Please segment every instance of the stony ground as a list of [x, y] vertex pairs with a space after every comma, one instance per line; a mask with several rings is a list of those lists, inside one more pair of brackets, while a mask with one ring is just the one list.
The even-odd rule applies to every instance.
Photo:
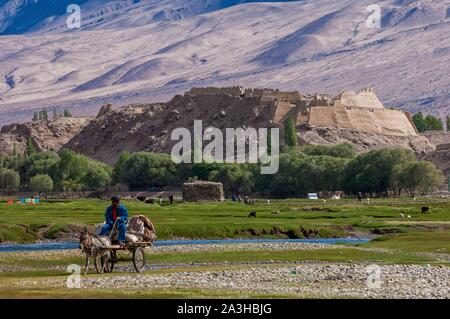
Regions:
[[[240, 293], [254, 293], [262, 295], [280, 295], [305, 297], [343, 298], [347, 297], [358, 298], [450, 298], [449, 286], [450, 282], [450, 268], [445, 266], [415, 265], [382, 265], [378, 266], [357, 264], [328, 264], [308, 263], [300, 265], [249, 265], [245, 267], [234, 267], [202, 271], [197, 269], [192, 271], [178, 271], [160, 274], [120, 274], [112, 276], [86, 277], [81, 278], [81, 288], [102, 289], [130, 289], [142, 291], [149, 289], [170, 287], [175, 288], [189, 288], [219, 290], [230, 290]], [[53, 287], [65, 287], [66, 279], [47, 279], [43, 284]], [[25, 280], [19, 283], [19, 287], [41, 285], [41, 282]]]
[[[360, 263], [329, 263], [311, 262], [299, 263], [267, 261], [258, 263], [251, 262], [239, 263], [200, 263], [193, 265], [156, 265], [148, 267], [148, 271], [142, 275], [134, 273], [131, 265], [123, 264], [116, 268], [115, 274], [82, 276], [81, 288], [98, 289], [119, 289], [141, 291], [160, 288], [220, 290], [241, 294], [275, 295], [296, 297], [357, 298], [450, 298], [450, 267], [442, 265], [375, 265]], [[155, 253], [192, 252], [192, 253], [225, 250], [280, 250], [299, 249], [312, 250], [339, 246], [297, 243], [257, 243], [259, 244], [219, 245], [172, 246], [155, 248]], [[6, 255], [0, 255], [0, 272], [20, 272], [37, 270], [31, 266], [9, 264], [2, 264], [1, 260], [15, 261], [25, 257], [31, 261], [43, 261], [49, 258], [81, 256], [78, 251], [49, 251], [10, 253]], [[51, 278], [14, 280], [7, 284], [19, 288], [29, 288], [47, 286], [57, 288], [65, 288], [67, 279], [64, 275]], [[64, 270], [65, 266], [47, 265], [39, 266], [39, 270]], [[163, 268], [173, 268], [167, 271]], [[378, 251], [383, 249], [372, 249]]]

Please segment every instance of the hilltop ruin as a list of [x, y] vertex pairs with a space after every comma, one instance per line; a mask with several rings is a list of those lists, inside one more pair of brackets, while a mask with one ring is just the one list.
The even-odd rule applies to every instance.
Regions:
[[[27, 139], [31, 137], [37, 150], [57, 150], [62, 147], [111, 164], [115, 163], [122, 152], [147, 151], [169, 153], [176, 142], [171, 140], [171, 132], [177, 128], [188, 128], [192, 133], [194, 120], [202, 120], [204, 128], [211, 126], [224, 130], [228, 128], [280, 128], [281, 142], [283, 144], [283, 123], [289, 118], [293, 119], [296, 127], [299, 144], [327, 144], [348, 143], [354, 145], [357, 150], [362, 151], [387, 147], [401, 147], [423, 154], [434, 151], [434, 145], [425, 137], [418, 134], [409, 114], [400, 110], [388, 109], [379, 101], [373, 89], [366, 89], [360, 92], [344, 92], [336, 96], [321, 94], [310, 95], [302, 94], [297, 91], [285, 92], [274, 89], [247, 89], [240, 87], [212, 88], [194, 88], [182, 95], [178, 95], [166, 103], [128, 105], [115, 110], [106, 105], [96, 118], [87, 121], [74, 119], [46, 124], [34, 123], [4, 127], [0, 135], [0, 144], [4, 143], [3, 152], [11, 153], [14, 147], [19, 153], [24, 152]], [[25, 126], [33, 128], [25, 130]]]
[[227, 95], [242, 98], [258, 98], [261, 108], [270, 108], [271, 123], [281, 124], [289, 118], [293, 119], [297, 127], [306, 129], [321, 128], [331, 128], [353, 130], [366, 133], [400, 136], [418, 136], [417, 131], [409, 113], [404, 111], [385, 108], [376, 95], [373, 89], [369, 88], [356, 93], [351, 91], [344, 92], [335, 97], [323, 94], [309, 95], [302, 95], [297, 91], [287, 92], [271, 89], [245, 89], [241, 87], [219, 88], [212, 87], [208, 88], [194, 88], [185, 94], [193, 96], [206, 95], [214, 96]]

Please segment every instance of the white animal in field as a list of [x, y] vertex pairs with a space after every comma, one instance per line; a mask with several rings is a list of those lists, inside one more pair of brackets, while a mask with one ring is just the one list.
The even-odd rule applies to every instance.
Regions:
[[267, 204], [270, 205], [270, 200], [267, 200]]
[[403, 218], [405, 218], [404, 213], [400, 213], [400, 216]]
[[407, 218], [410, 219], [411, 219], [411, 215], [408, 215]]

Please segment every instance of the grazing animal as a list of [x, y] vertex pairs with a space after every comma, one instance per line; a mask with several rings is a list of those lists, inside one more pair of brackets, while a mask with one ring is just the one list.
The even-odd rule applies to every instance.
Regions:
[[137, 199], [142, 202], [144, 202], [146, 199], [146, 197], [144, 196], [137, 196]]
[[407, 218], [410, 219], [411, 219], [411, 215], [408, 215]]
[[248, 216], [250, 219], [251, 217], [256, 218], [257, 216], [257, 215], [255, 211], [253, 211], [251, 212], [250, 213]]
[[430, 213], [431, 208], [429, 207], [422, 207], [421, 210], [423, 214]]
[[405, 216], [403, 212], [401, 212], [400, 215], [402, 218], [405, 218]]
[[91, 256], [94, 260], [94, 266], [97, 273], [103, 273], [105, 265], [101, 265], [99, 266], [97, 262], [99, 257], [105, 256], [106, 259], [108, 250], [104, 248], [110, 246], [111, 242], [109, 238], [104, 236], [96, 236], [88, 232], [86, 228], [80, 233], [79, 243], [79, 247], [86, 256], [86, 260], [84, 274], [86, 275], [89, 269]]
[[154, 199], [148, 198], [146, 200], [145, 198], [145, 203], [148, 204], [154, 204]]
[[274, 211], [270, 214], [274, 215], [278, 215], [282, 213], [279, 211]]

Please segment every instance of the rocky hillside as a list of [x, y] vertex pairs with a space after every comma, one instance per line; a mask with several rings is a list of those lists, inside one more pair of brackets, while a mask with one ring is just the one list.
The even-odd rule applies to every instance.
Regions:
[[21, 124], [13, 124], [3, 127], [0, 132], [0, 152], [9, 155], [13, 154], [15, 152], [19, 154], [25, 154], [27, 147], [27, 142], [30, 138], [34, 146], [37, 151], [57, 151], [82, 129], [90, 120], [83, 118], [60, 118], [55, 120], [39, 121], [32, 122]]
[[353, 130], [347, 130], [331, 128], [315, 128], [311, 130], [303, 131], [298, 133], [300, 144], [305, 145], [309, 144], [324, 145], [347, 143], [352, 145], [358, 150], [362, 152], [368, 151], [373, 149], [386, 148], [394, 148], [399, 147], [412, 150], [416, 153], [421, 154], [426, 154], [431, 152], [434, 150], [434, 146], [425, 136], [390, 136], [371, 133], [361, 132]]
[[[278, 127], [272, 120], [274, 111], [272, 107], [261, 104], [257, 97], [237, 97], [226, 95], [194, 95], [175, 96], [169, 103], [128, 105], [117, 110], [103, 109], [97, 118], [92, 121], [64, 147], [108, 163], [114, 163], [123, 151], [139, 151], [144, 150], [169, 153], [176, 142], [171, 141], [171, 133], [176, 128], [188, 128], [192, 133], [194, 120], [203, 120], [203, 130], [209, 126], [220, 128], [225, 133], [225, 128], [248, 127]], [[300, 144], [325, 144], [348, 143], [353, 144], [360, 152], [385, 147], [401, 147], [425, 154], [434, 150], [434, 146], [424, 136], [391, 136], [347, 130], [327, 128], [314, 128], [316, 129], [299, 131], [298, 136]]]
[[428, 131], [430, 132], [425, 132], [421, 134], [423, 136], [427, 138], [432, 144], [437, 145], [446, 144], [450, 144], [450, 133], [448, 132], [444, 132]]
[[436, 145], [437, 149], [433, 152], [425, 154], [421, 157], [425, 160], [430, 161], [439, 167], [440, 167], [446, 176], [450, 176], [450, 133], [446, 132], [447, 133], [441, 132], [426, 132], [422, 134], [422, 135], [428, 138], [432, 144]]
[[220, 129], [249, 126], [254, 127], [269, 127], [274, 125], [270, 123], [270, 112], [259, 104], [259, 98], [241, 98], [223, 95], [217, 96], [203, 96], [177, 95], [169, 103], [131, 105], [102, 114], [92, 121], [64, 147], [108, 163], [114, 163], [123, 151], [138, 151], [145, 150], [170, 153], [172, 147], [176, 142], [171, 141], [171, 132], [176, 128], [189, 128], [192, 133], [194, 120], [202, 120], [204, 129], [211, 125]]

